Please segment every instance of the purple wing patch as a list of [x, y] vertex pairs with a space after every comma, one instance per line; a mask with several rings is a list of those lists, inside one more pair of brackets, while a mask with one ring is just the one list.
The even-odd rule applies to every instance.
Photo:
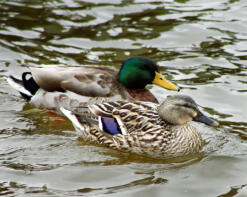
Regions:
[[104, 131], [112, 135], [118, 134], [122, 134], [121, 130], [116, 120], [117, 119], [111, 118], [100, 117], [100, 120], [102, 124], [102, 127], [103, 131]]

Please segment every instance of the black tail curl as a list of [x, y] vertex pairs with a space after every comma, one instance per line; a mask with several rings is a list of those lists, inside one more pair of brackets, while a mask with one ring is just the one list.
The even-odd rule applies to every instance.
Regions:
[[[22, 75], [22, 80], [24, 88], [26, 89], [33, 95], [37, 92], [40, 87], [38, 85], [34, 80], [32, 76], [31, 72], [24, 72]], [[27, 77], [29, 74], [30, 76], [30, 77], [28, 80]]]

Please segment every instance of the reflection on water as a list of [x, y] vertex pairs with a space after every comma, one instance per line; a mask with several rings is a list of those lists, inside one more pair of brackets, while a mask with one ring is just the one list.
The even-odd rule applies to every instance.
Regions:
[[[153, 0], [94, 0], [59, 0], [51, 1], [1, 0], [0, 5], [0, 141], [0, 195], [7, 196], [53, 196], [104, 195], [132, 196], [136, 195], [149, 196], [208, 196], [210, 191], [211, 196], [247, 196], [246, 160], [247, 144], [247, 101], [247, 57], [246, 46], [247, 42], [246, 5], [245, 0], [218, 0], [214, 1], [182, 0], [159, 1]], [[185, 158], [166, 160], [156, 160], [129, 154], [118, 153], [103, 147], [89, 144], [77, 138], [70, 123], [61, 117], [53, 117], [29, 104], [25, 105], [16, 92], [10, 88], [6, 82], [5, 77], [10, 74], [18, 75], [25, 70], [27, 65], [36, 66], [48, 64], [62, 64], [78, 66], [85, 64], [108, 65], [119, 67], [124, 59], [135, 55], [149, 56], [157, 62], [166, 76], [182, 87], [182, 93], [191, 95], [208, 115], [219, 122], [220, 126], [214, 129], [201, 125], [197, 125], [207, 143], [200, 154]], [[162, 91], [157, 87], [153, 87], [152, 92], [162, 101], [167, 94], [175, 93]]]

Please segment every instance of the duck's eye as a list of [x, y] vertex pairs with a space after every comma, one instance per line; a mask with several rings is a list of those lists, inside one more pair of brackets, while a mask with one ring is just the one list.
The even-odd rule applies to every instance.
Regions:
[[191, 105], [187, 104], [185, 104], [184, 107], [189, 108], [193, 108]]
[[149, 71], [149, 68], [147, 66], [143, 65], [142, 66], [141, 64], [140, 69], [143, 70]]
[[161, 77], [160, 80], [163, 80]]

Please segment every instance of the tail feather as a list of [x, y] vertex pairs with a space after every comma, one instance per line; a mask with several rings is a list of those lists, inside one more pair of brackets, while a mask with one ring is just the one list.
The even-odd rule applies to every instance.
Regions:
[[79, 131], [83, 132], [85, 130], [83, 126], [82, 126], [80, 122], [74, 113], [62, 107], [61, 106], [60, 110], [72, 123], [76, 129], [76, 130], [80, 136], [81, 133]]
[[[31, 72], [24, 72], [22, 75], [22, 81], [25, 88], [26, 89], [33, 95], [37, 92], [40, 87], [38, 85], [34, 80], [32, 76]], [[27, 77], [29, 75], [31, 76], [28, 80]]]
[[24, 72], [22, 75], [22, 80], [16, 78], [12, 76], [9, 76], [7, 80], [10, 85], [15, 89], [18, 91], [25, 100], [30, 101], [32, 97], [37, 91], [39, 88], [39, 87], [35, 81], [34, 81], [32, 77], [31, 77], [28, 79], [25, 77], [29, 74], [31, 75], [31, 73], [29, 72]]

